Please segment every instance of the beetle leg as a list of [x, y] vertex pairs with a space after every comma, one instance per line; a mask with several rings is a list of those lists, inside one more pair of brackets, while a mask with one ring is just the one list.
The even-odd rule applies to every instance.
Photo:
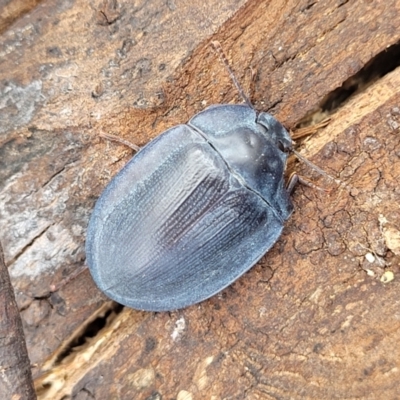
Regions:
[[330, 175], [313, 163], [307, 159], [294, 149], [291, 149], [291, 151], [298, 159], [311, 168], [316, 171], [321, 175], [339, 184], [341, 183], [341, 181], [335, 178]]
[[135, 151], [137, 151], [136, 152], [140, 150], [140, 147], [132, 143], [117, 136], [112, 135], [103, 133], [100, 133], [99, 136], [101, 137], [109, 140], [118, 142], [129, 147]]
[[286, 188], [289, 194], [292, 194], [297, 184], [299, 183], [306, 186], [310, 187], [314, 189], [326, 192], [330, 192], [332, 190], [330, 189], [323, 188], [314, 184], [314, 183], [307, 179], [295, 173], [292, 173], [290, 177]]
[[296, 186], [299, 182], [299, 175], [295, 174], [297, 173], [292, 173], [289, 178], [286, 188], [287, 192], [290, 194], [292, 194], [293, 193]]

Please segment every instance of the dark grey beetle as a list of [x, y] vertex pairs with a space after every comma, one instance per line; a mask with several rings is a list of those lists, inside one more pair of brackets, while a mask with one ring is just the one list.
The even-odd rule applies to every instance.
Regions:
[[109, 297], [124, 305], [140, 310], [161, 311], [178, 309], [204, 300], [221, 291], [253, 266], [272, 246], [280, 236], [285, 222], [294, 210], [284, 182], [284, 173], [287, 157], [293, 145], [289, 133], [274, 117], [264, 112], [258, 113], [248, 105], [214, 105], [197, 114], [185, 125], [178, 125], [166, 131], [140, 150], [111, 181], [98, 200], [90, 220], [86, 244], [87, 262], [97, 286]]
[[164, 311], [182, 308], [209, 298], [229, 285], [255, 264], [272, 246], [280, 236], [285, 222], [294, 210], [289, 195], [297, 179], [293, 179], [285, 189], [284, 174], [288, 153], [293, 150], [289, 132], [272, 116], [264, 112], [256, 113], [234, 76], [218, 43], [213, 41], [212, 45], [219, 54], [237, 88], [248, 105], [214, 105], [197, 114], [185, 125], [179, 125], [166, 131], [140, 150], [132, 159], [111, 181], [98, 200], [89, 223], [86, 244], [87, 263], [98, 287], [109, 297], [124, 305], [137, 309], [153, 311]]

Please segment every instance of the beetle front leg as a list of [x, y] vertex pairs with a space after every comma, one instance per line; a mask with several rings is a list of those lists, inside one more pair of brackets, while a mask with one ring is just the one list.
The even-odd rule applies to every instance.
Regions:
[[307, 179], [295, 173], [292, 173], [289, 178], [288, 183], [286, 187], [286, 189], [290, 195], [293, 193], [296, 186], [299, 183], [306, 186], [311, 187], [311, 188], [326, 192], [330, 192], [332, 190], [320, 187], [314, 184], [314, 183]]
[[300, 179], [299, 175], [295, 174], [297, 173], [292, 173], [289, 178], [288, 182], [286, 186], [286, 189], [289, 194], [292, 195], [297, 184], [299, 183]]

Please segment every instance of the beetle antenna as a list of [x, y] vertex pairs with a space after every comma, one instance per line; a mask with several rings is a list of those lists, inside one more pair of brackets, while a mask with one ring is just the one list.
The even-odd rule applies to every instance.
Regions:
[[300, 153], [293, 149], [290, 150], [295, 154], [298, 159], [311, 168], [315, 170], [321, 175], [327, 178], [332, 180], [338, 184], [342, 184], [343, 183], [339, 180], [330, 175], [313, 163], [301, 155]]
[[218, 55], [221, 61], [224, 65], [230, 76], [230, 77], [234, 84], [240, 95], [248, 106], [253, 109], [254, 109], [254, 107], [249, 99], [244, 92], [244, 91], [236, 78], [230, 66], [226, 56], [219, 42], [217, 41], [213, 41], [212, 40], [211, 45], [215, 51]]

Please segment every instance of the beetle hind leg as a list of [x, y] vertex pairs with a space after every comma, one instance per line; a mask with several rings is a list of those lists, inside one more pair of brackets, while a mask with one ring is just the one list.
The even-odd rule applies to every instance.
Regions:
[[128, 141], [117, 136], [112, 135], [110, 134], [100, 133], [99, 136], [105, 139], [112, 141], [118, 142], [124, 145], [129, 147], [136, 152], [140, 151], [140, 147], [135, 144]]

